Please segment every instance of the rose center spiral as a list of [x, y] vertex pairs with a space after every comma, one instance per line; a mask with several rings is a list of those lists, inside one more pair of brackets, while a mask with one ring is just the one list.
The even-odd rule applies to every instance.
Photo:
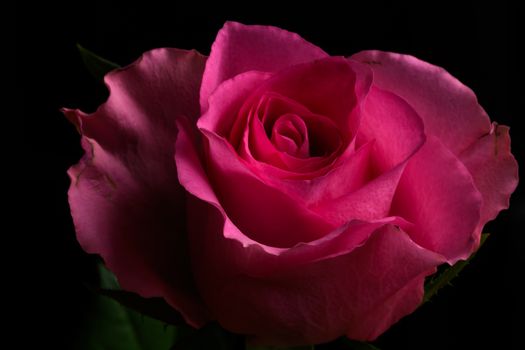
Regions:
[[271, 141], [278, 150], [298, 158], [306, 158], [310, 156], [308, 132], [306, 123], [297, 115], [293, 113], [287, 113], [278, 118], [274, 124], [271, 133]]

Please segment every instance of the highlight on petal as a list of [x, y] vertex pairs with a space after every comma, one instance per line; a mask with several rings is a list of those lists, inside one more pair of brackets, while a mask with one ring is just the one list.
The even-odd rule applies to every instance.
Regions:
[[66, 116], [76, 124], [81, 133], [85, 154], [80, 163], [70, 168], [71, 185], [68, 193], [70, 206], [78, 240], [86, 252], [100, 254], [123, 288], [137, 293], [144, 297], [161, 297], [182, 313], [190, 324], [200, 326], [210, 318], [193, 282], [187, 249], [187, 238], [184, 228], [184, 193], [177, 180], [177, 173], [173, 158], [173, 147], [177, 133], [176, 120], [183, 117], [196, 119], [199, 112], [198, 93], [206, 58], [198, 53], [175, 49], [158, 49], [146, 53], [134, 64], [107, 74], [104, 80], [110, 91], [109, 99], [92, 115], [77, 110], [63, 109]]
[[208, 105], [208, 98], [222, 82], [232, 78], [237, 75], [249, 71], [274, 72], [290, 66], [315, 60], [328, 56], [324, 51], [303, 39], [298, 35], [276, 27], [256, 25], [245, 25], [235, 22], [227, 22], [217, 35], [207, 63], [200, 92], [200, 103], [202, 113], [206, 112]]
[[416, 111], [423, 121], [426, 134], [435, 136], [449, 149], [456, 155], [463, 151], [479, 138], [487, 133], [490, 128], [490, 121], [486, 113], [479, 104], [474, 93], [468, 88], [442, 68], [428, 63], [409, 55], [378, 51], [362, 51], [352, 56], [351, 59], [368, 64], [374, 73], [374, 84], [380, 88], [402, 97]]
[[415, 242], [425, 248], [445, 256], [450, 264], [467, 259], [476, 247], [481, 233], [477, 228], [480, 217], [482, 198], [473, 181], [472, 177], [464, 164], [435, 137], [429, 137], [425, 145], [410, 159], [400, 180], [391, 208], [391, 215], [397, 215], [414, 224], [407, 232]]

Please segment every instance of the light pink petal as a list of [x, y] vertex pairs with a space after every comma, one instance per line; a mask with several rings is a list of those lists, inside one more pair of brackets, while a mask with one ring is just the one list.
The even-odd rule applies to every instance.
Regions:
[[508, 208], [510, 196], [518, 185], [518, 165], [510, 151], [510, 144], [509, 127], [494, 124], [489, 133], [482, 137], [460, 155], [459, 157], [472, 175], [476, 186], [483, 196], [483, 201], [481, 209], [480, 230], [484, 226], [486, 222], [494, 219], [501, 210]]
[[219, 32], [213, 45], [206, 67], [200, 94], [201, 108], [203, 114], [208, 109], [208, 98], [222, 82], [242, 73], [253, 70], [265, 72], [274, 72], [290, 66], [322, 58], [328, 56], [324, 51], [303, 39], [298, 35], [276, 27], [255, 25], [249, 26], [234, 22], [227, 22]]
[[353, 60], [368, 64], [374, 72], [374, 84], [380, 88], [398, 95], [407, 101], [415, 110], [424, 122], [426, 134], [435, 136], [448, 148], [457, 155], [468, 147], [480, 137], [486, 134], [490, 128], [490, 122], [488, 116], [479, 104], [475, 95], [472, 91], [443, 69], [420, 60], [412, 56], [380, 51], [364, 51], [351, 56]]
[[482, 200], [481, 195], [475, 186], [472, 177], [466, 167], [435, 137], [430, 137], [427, 142], [409, 162], [401, 179], [392, 206], [391, 215], [398, 215], [415, 224], [408, 232], [414, 241], [425, 248], [436, 252], [446, 257], [449, 263], [454, 264], [457, 260], [469, 258], [479, 239], [480, 232], [476, 230], [480, 217], [480, 211]]
[[174, 144], [177, 131], [176, 120], [185, 116], [195, 120], [199, 113], [198, 92], [206, 58], [197, 53], [174, 49], [158, 49], [146, 53], [134, 64], [106, 75], [105, 81], [110, 91], [110, 98], [95, 113], [88, 115], [76, 110], [64, 110], [67, 117], [75, 123], [83, 135], [82, 142], [86, 153], [80, 163], [70, 168], [71, 185], [69, 191], [69, 203], [79, 242], [87, 252], [100, 254], [108, 266], [116, 275], [122, 287], [146, 297], [163, 297], [174, 307], [183, 313], [192, 325], [202, 325], [208, 318], [207, 312], [196, 292], [190, 273], [184, 214], [185, 208], [183, 191], [178, 183], [176, 168], [173, 161]]

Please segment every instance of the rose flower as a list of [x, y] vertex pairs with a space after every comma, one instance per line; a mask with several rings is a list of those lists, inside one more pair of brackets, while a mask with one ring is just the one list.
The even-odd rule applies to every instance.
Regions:
[[127, 67], [110, 72], [105, 78], [111, 96], [93, 115], [65, 108], [65, 115], [80, 129], [85, 156], [70, 171], [69, 203], [79, 242], [87, 252], [100, 254], [123, 288], [146, 297], [162, 297], [195, 328], [215, 319], [227, 330], [242, 334], [257, 343], [291, 345], [325, 342], [343, 335], [360, 340], [373, 340], [402, 317], [414, 311], [422, 301], [425, 277], [435, 272], [438, 265], [465, 259], [478, 247], [482, 227], [506, 207], [517, 184], [517, 164], [510, 152], [509, 128], [491, 122], [472, 91], [442, 69], [408, 55], [366, 50], [348, 58], [331, 56], [294, 34], [274, 27], [228, 23], [219, 31], [208, 58], [194, 51], [155, 48]]

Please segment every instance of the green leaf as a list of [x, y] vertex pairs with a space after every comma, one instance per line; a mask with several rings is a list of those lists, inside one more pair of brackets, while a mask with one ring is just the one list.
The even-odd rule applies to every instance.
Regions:
[[[476, 250], [466, 261], [459, 261], [455, 264], [447, 268], [440, 273], [437, 274], [425, 283], [425, 292], [423, 300], [423, 303], [425, 303], [431, 299], [439, 290], [450, 283], [468, 264], [474, 257], [477, 252]], [[481, 235], [480, 244], [477, 250], [479, 250], [490, 234], [486, 233]]]
[[[78, 338], [78, 342], [74, 349], [81, 350], [169, 350], [177, 337], [178, 331], [175, 327], [166, 325], [162, 322], [140, 314], [123, 306], [116, 301], [102, 295], [95, 295], [95, 299]], [[101, 276], [102, 281], [105, 276]]]
[[115, 275], [104, 266], [103, 263], [98, 263], [97, 266], [98, 273], [99, 275], [99, 279], [100, 289], [116, 290], [120, 290], [120, 287], [116, 278]]
[[99, 295], [112, 299], [123, 306], [129, 308], [149, 317], [163, 322], [167, 324], [176, 325], [185, 325], [184, 318], [175, 310], [161, 298], [144, 298], [134, 293], [121, 290], [115, 276], [100, 263], [98, 267], [100, 278], [100, 288], [87, 287]]
[[147, 316], [172, 325], [184, 325], [185, 322], [182, 316], [161, 298], [144, 298], [134, 293], [120, 290], [98, 289], [96, 292], [104, 296], [114, 300], [123, 306], [127, 307]]
[[83, 47], [77, 43], [77, 48], [86, 67], [92, 76], [99, 81], [103, 81], [104, 75], [111, 71], [120, 67], [119, 65], [97, 55], [91, 51]]

